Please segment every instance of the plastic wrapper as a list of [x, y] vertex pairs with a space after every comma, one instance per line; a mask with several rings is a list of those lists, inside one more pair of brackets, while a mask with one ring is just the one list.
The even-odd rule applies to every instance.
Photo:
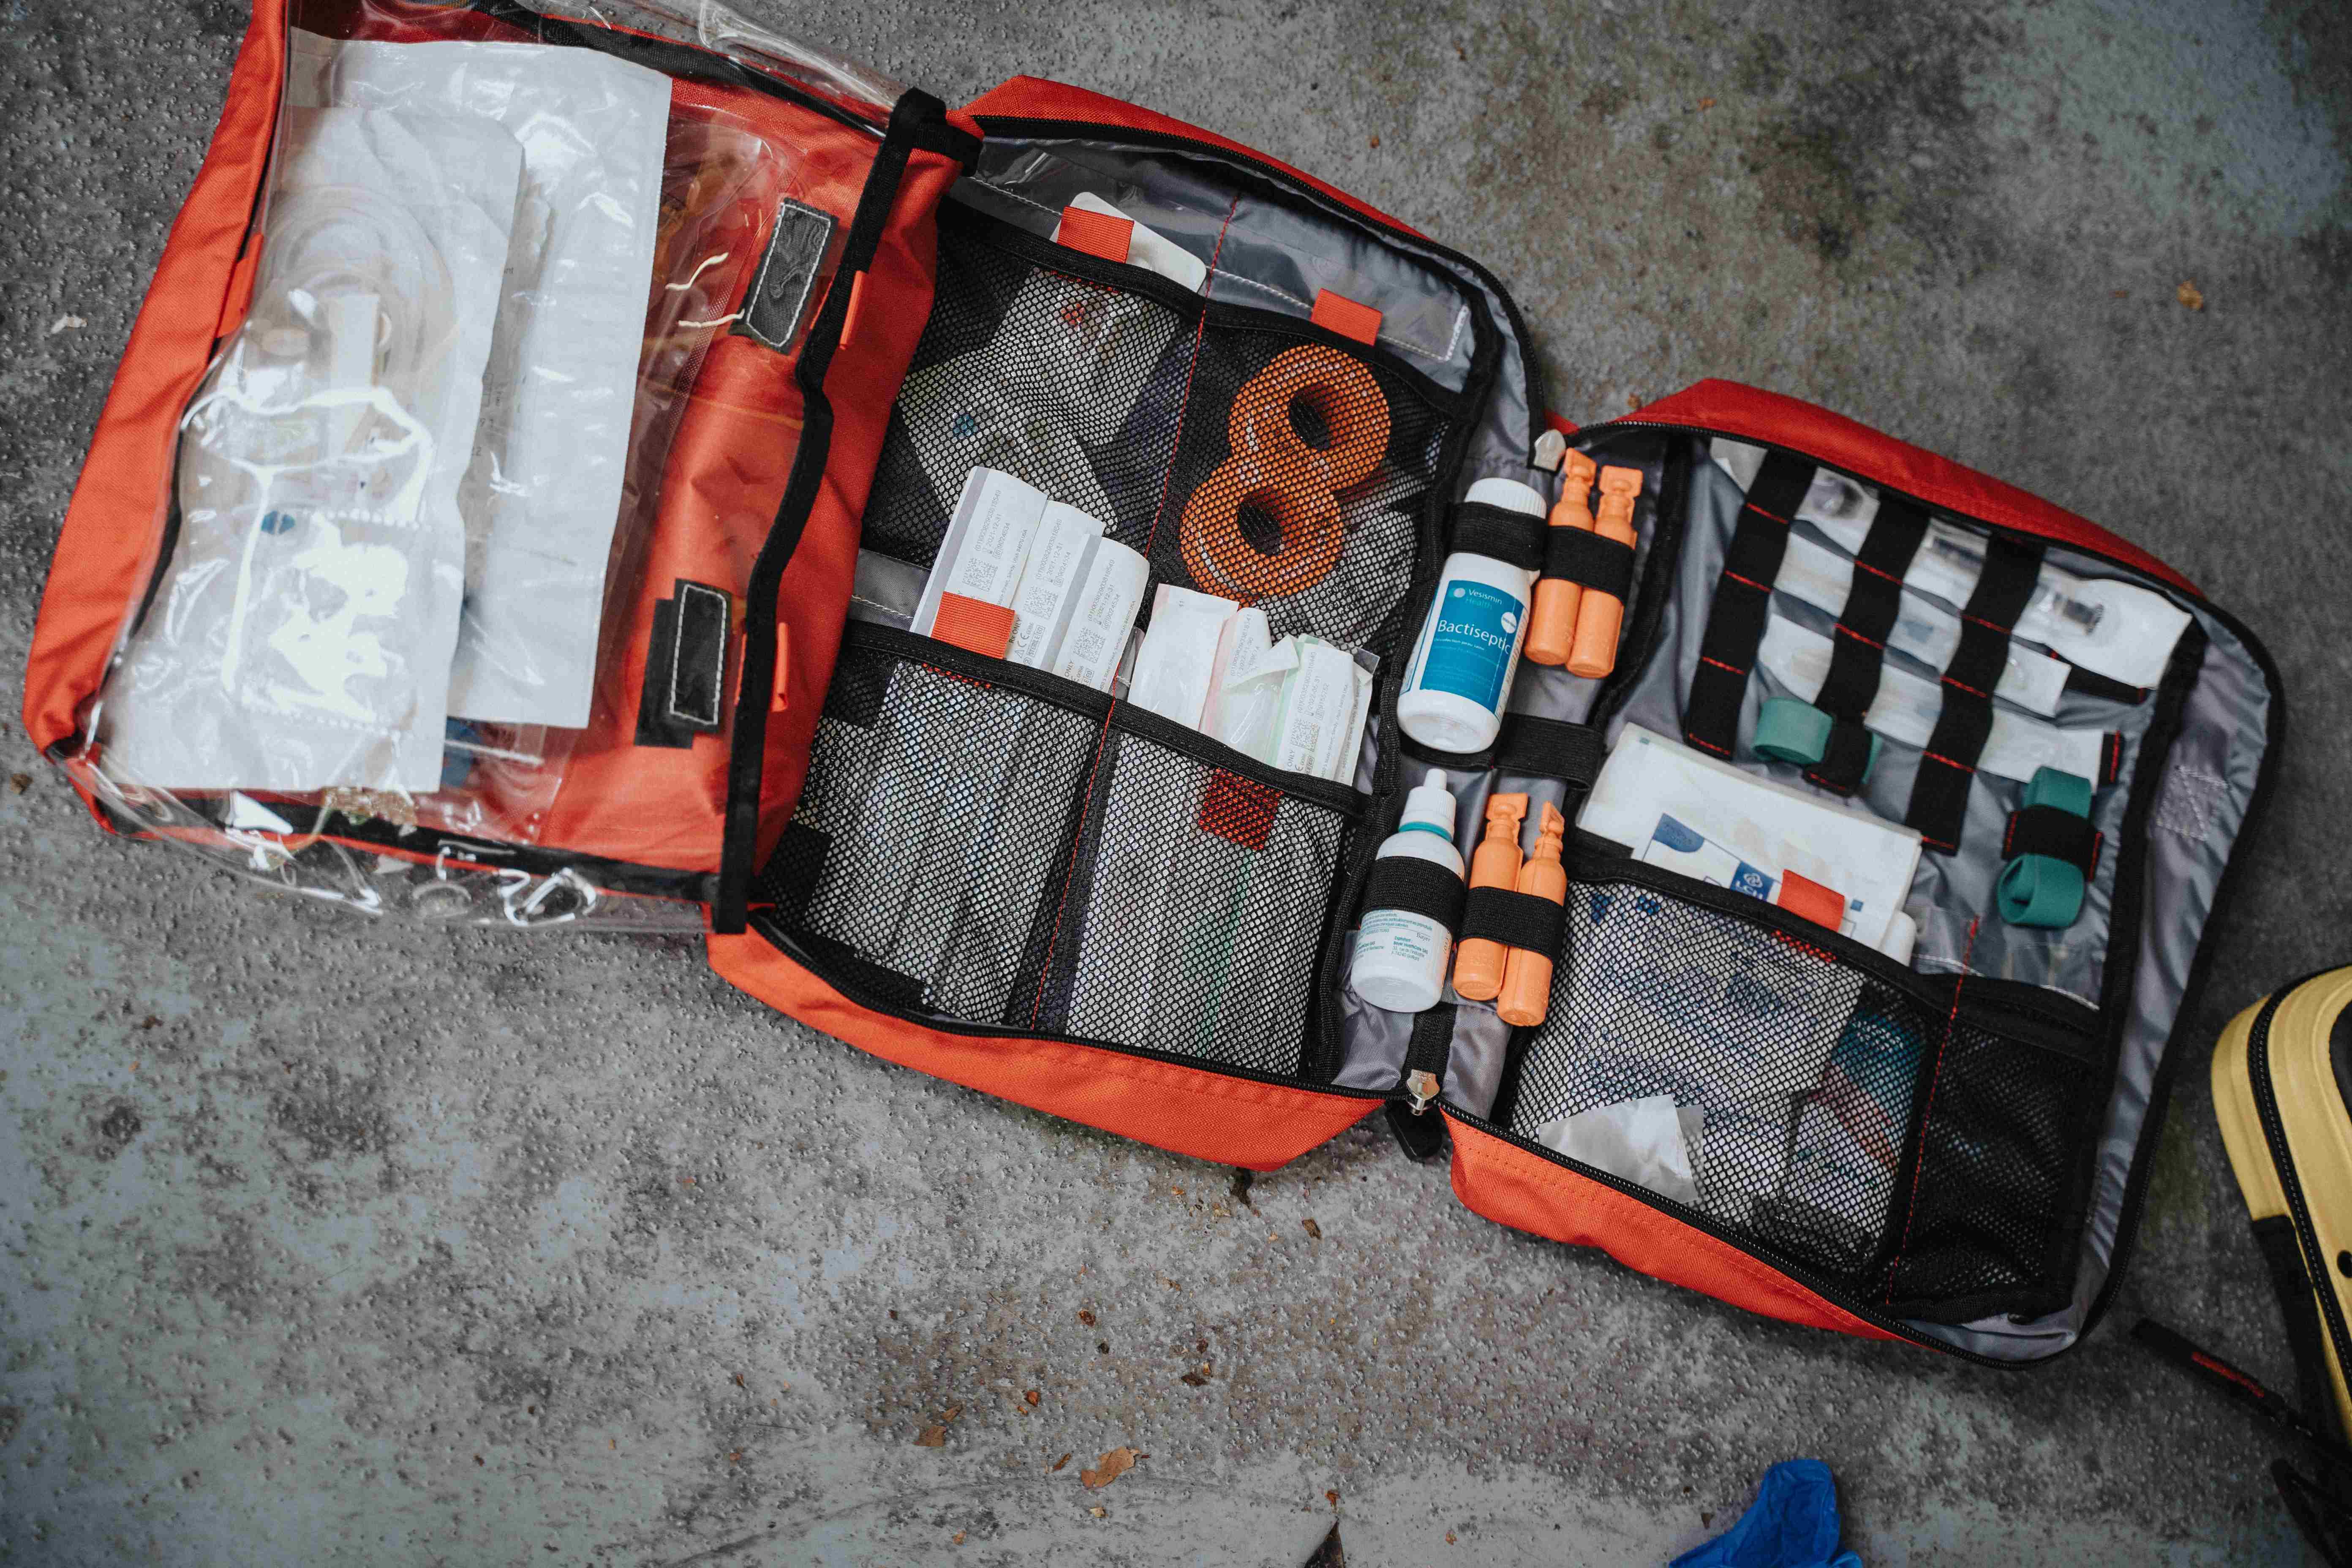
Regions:
[[[706, 480], [680, 454], [698, 416], [719, 429], [698, 451], [725, 450], [730, 422], [754, 418], [778, 488], [802, 428], [790, 361], [832, 281], [848, 217], [899, 88], [868, 71], [765, 32], [719, 7], [454, 5], [309, 0], [294, 6], [278, 135], [259, 210], [251, 303], [183, 413], [171, 491], [157, 498], [154, 570], [124, 589], [137, 607], [67, 767], [118, 826], [180, 845], [271, 886], [375, 912], [529, 928], [698, 929], [716, 849], [744, 592], [775, 502], [751, 489], [722, 525], [687, 527]], [[647, 733], [650, 648], [689, 591], [718, 625], [693, 723]], [[788, 254], [801, 300], [785, 342], [745, 331], [745, 302]], [[661, 777], [652, 795], [600, 805], [634, 760]], [[738, 357], [715, 390], [709, 375], [719, 343]], [[637, 834], [630, 810], [668, 836]]]

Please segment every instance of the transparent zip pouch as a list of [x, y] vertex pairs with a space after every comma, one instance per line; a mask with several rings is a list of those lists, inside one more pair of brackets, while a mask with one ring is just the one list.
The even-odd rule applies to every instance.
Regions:
[[[862, 68], [764, 32], [719, 7], [458, 5], [303, 0], [292, 8], [272, 160], [256, 215], [251, 302], [180, 416], [170, 493], [158, 497], [154, 569], [126, 589], [136, 607], [67, 766], [120, 826], [184, 846], [268, 885], [376, 912], [510, 926], [698, 930], [720, 846], [744, 593], [802, 435], [793, 357], [827, 289], [898, 87]], [[756, 333], [744, 321], [755, 289], [766, 304]], [[761, 454], [752, 466], [732, 460], [749, 435]]]

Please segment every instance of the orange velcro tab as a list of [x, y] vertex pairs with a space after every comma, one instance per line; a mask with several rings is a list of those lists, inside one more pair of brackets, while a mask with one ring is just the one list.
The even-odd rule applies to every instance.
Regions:
[[931, 634], [934, 637], [956, 647], [993, 658], [1004, 658], [1016, 624], [1013, 609], [950, 592], [941, 595]]
[[1844, 896], [1837, 890], [1792, 872], [1785, 872], [1777, 900], [1779, 905], [1792, 913], [1832, 931], [1841, 929], [1846, 903]]
[[1318, 290], [1311, 313], [1311, 319], [1315, 324], [1368, 345], [1375, 344], [1382, 321], [1382, 312], [1328, 289]]
[[1130, 219], [1072, 205], [1064, 208], [1055, 237], [1056, 243], [1095, 257], [1122, 264], [1129, 262], [1135, 225]]
[[784, 712], [789, 706], [788, 679], [790, 641], [781, 622], [777, 629], [772, 688], [772, 712]]

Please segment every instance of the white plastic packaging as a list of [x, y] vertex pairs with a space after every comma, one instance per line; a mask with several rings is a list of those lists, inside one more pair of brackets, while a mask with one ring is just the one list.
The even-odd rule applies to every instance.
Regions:
[[1254, 606], [1244, 607], [1226, 621], [1213, 673], [1212, 690], [1202, 725], [1202, 731], [1253, 759], [1270, 763], [1274, 758], [1286, 678], [1299, 667], [1296, 637], [1273, 642], [1265, 612]]
[[[1091, 192], [1081, 192], [1069, 202], [1070, 207], [1126, 220], [1133, 225], [1127, 264], [1160, 274], [1197, 293], [1208, 279], [1206, 263]], [[1062, 225], [1057, 221], [1053, 238], [1057, 244], [1062, 242]]]
[[1011, 662], [1034, 668], [1045, 666], [1066, 633], [1076, 608], [1077, 591], [1103, 533], [1104, 522], [1077, 509], [1050, 501], [1031, 541], [1013, 600], [1015, 626], [1006, 657]]
[[[1397, 716], [1407, 736], [1433, 749], [1462, 754], [1482, 751], [1494, 742], [1519, 658], [1534, 574], [1491, 557], [1458, 551], [1448, 556], [1407, 669]], [[1510, 479], [1485, 479], [1473, 485], [1466, 499], [1540, 517], [1547, 511], [1542, 498], [1531, 487]]]
[[985, 468], [975, 468], [967, 475], [958, 503], [910, 622], [911, 631], [931, 636], [946, 593], [995, 605], [1011, 605], [1034, 535], [1048, 503], [1041, 491], [1012, 475]]
[[[2103, 779], [2109, 732], [2100, 729], [2064, 729], [1998, 705], [1993, 709], [1990, 730], [1977, 764], [1979, 769], [2003, 778], [2028, 784], [2042, 766], [2053, 767], [2097, 782]], [[1869, 730], [1907, 745], [1923, 748], [1930, 742], [1942, 706], [1941, 684], [1891, 666], [1883, 670], [1878, 689], [1862, 721]], [[1825, 683], [1834, 650], [1832, 641], [1778, 615], [1772, 615], [1759, 649], [1758, 663], [1801, 700], [1812, 701]]]
[[[2190, 622], [2190, 615], [2154, 591], [2112, 578], [2084, 579], [2045, 563], [2014, 630], [2017, 637], [2048, 648], [2077, 667], [2142, 689], [2159, 685], [2176, 645]], [[1985, 546], [1981, 537], [1948, 523], [1933, 521], [1905, 577], [1906, 589], [1965, 607], [1980, 575]], [[1849, 552], [1860, 552], [1878, 507], [1877, 491], [1829, 468], [1818, 468], [1797, 515]], [[1751, 445], [1717, 437], [1709, 454], [1745, 490], [1761, 467], [1764, 451]]]
[[1276, 768], [1335, 781], [1351, 768], [1361, 742], [1358, 677], [1362, 674], [1349, 652], [1316, 637], [1297, 636], [1297, 668], [1286, 683], [1273, 763]]
[[[1349, 985], [1362, 1000], [1389, 1012], [1417, 1014], [1435, 1005], [1442, 996], [1452, 948], [1452, 934], [1432, 917], [1402, 909], [1368, 910], [1360, 922], [1349, 972]], [[1409, 792], [1398, 830], [1382, 842], [1374, 858], [1411, 857], [1443, 866], [1459, 879], [1464, 861], [1454, 841], [1456, 805], [1441, 770], [1430, 769], [1422, 784]]]
[[1097, 543], [1066, 627], [1051, 662], [1051, 672], [1098, 690], [1109, 690], [1125, 652], [1149, 578], [1149, 564], [1139, 552], [1107, 537]]
[[478, 721], [577, 729], [589, 722], [608, 561], [621, 505], [660, 206], [671, 81], [660, 73], [593, 49], [563, 49], [526, 43], [338, 41], [296, 27], [289, 36], [287, 99], [290, 106], [393, 110], [448, 124], [496, 128], [521, 149], [522, 189], [499, 285], [499, 305], [485, 395], [460, 501], [467, 523], [466, 603], [449, 687], [449, 712]]
[[239, 787], [290, 793], [340, 786], [423, 794], [439, 784], [450, 673], [465, 593], [466, 529], [457, 500], [478, 417], [522, 157], [512, 138], [485, 121], [289, 108], [273, 192], [273, 232], [256, 286], [253, 314], [188, 410], [178, 484], [183, 529], [153, 609], [131, 640], [100, 718], [107, 767], [125, 785], [192, 790]]
[[1211, 679], [1223, 626], [1240, 608], [1236, 602], [1164, 583], [1156, 591], [1151, 619], [1137, 658], [1127, 699], [1133, 705], [1159, 714], [1189, 728], [1199, 728], [1208, 698]]

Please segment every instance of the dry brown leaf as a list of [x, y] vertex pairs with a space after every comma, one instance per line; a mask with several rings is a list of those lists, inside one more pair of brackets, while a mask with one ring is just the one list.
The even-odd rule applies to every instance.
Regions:
[[1186, 1196], [1186, 1189], [1181, 1186], [1172, 1186], [1171, 1190], [1172, 1194], [1179, 1197]]
[[737, 1372], [732, 1378], [733, 1384], [740, 1388], [746, 1386], [745, 1374]]
[[26, 791], [33, 781], [30, 774], [23, 773], [13, 773], [9, 778], [9, 785], [12, 792], [20, 795]]
[[1146, 1457], [1131, 1447], [1122, 1447], [1108, 1451], [1101, 1456], [1093, 1467], [1082, 1468], [1080, 1479], [1087, 1489], [1098, 1489], [1108, 1486], [1132, 1468], [1138, 1460]]
[[1700, 100], [1697, 107], [1702, 110], [1711, 110], [1716, 104], [1717, 100], [1711, 97], [1706, 97]]
[[1042, 1397], [1041, 1390], [1031, 1389], [1026, 1391], [1023, 1396], [1027, 1405], [1034, 1407], [1040, 1404]]
[[1073, 1457], [1071, 1453], [1066, 1452], [1051, 1464], [1048, 1468], [1050, 1472], [1056, 1472], [1065, 1468]]
[[2184, 280], [2177, 287], [2176, 297], [2179, 304], [2193, 311], [2201, 311], [2205, 305], [2205, 298], [2193, 281]]
[[1322, 1237], [1322, 1233], [1318, 1224], [1314, 1218], [1308, 1217], [1302, 1220], [1302, 1226], [1311, 1237], [1319, 1240]]
[[2123, 289], [2112, 289], [2112, 297], [2117, 300], [2124, 300], [2130, 298], [2130, 290]]
[[947, 1440], [947, 1428], [940, 1424], [924, 1427], [914, 1441], [915, 1446], [936, 1448], [944, 1447]]
[[1089, 1310], [1080, 1309], [1076, 1314], [1077, 1320], [1082, 1325], [1091, 1327], [1095, 1326], [1097, 1322], [1097, 1318], [1094, 1312]]
[[1369, 142], [1370, 147], [1376, 149], [1381, 145], [1381, 139], [1377, 134], [1370, 135]]
[[1185, 1373], [1180, 1379], [1181, 1383], [1196, 1388], [1204, 1386], [1210, 1382], [1210, 1378], [1198, 1371]]
[[1339, 1500], [1339, 1493], [1335, 1489], [1328, 1489], [1325, 1494], [1327, 1500], [1336, 1510]]
[[949, 1405], [940, 1417], [940, 1425], [951, 1424], [963, 1413], [964, 1407], [961, 1404]]
[[738, 1465], [741, 1462], [742, 1455], [740, 1449], [729, 1452], [728, 1462], [731, 1465]]
[[1455, 1543], [1455, 1534], [1452, 1531], [1448, 1531], [1445, 1536], [1446, 1543], [1450, 1545]]
[[1107, 1509], [1101, 1506], [1096, 1506], [1089, 1509], [1089, 1515], [1096, 1519], [1102, 1519], [1107, 1517]]
[[951, 1537], [951, 1544], [960, 1545], [966, 1541], [966, 1532], [959, 1531]]

